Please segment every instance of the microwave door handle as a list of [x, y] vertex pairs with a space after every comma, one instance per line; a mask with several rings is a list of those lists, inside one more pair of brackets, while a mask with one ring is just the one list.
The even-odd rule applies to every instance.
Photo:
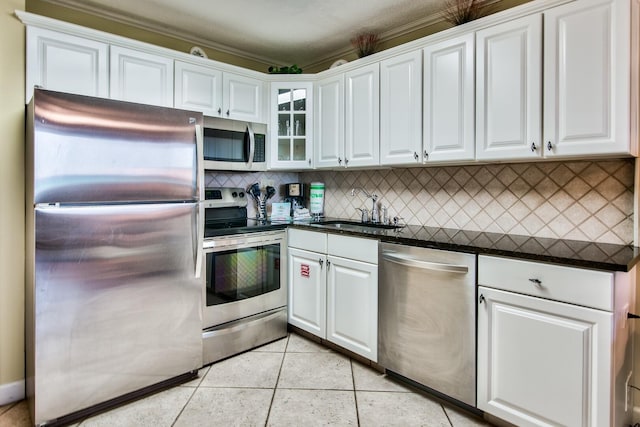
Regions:
[[251, 168], [253, 162], [255, 150], [255, 136], [252, 127], [250, 123], [248, 123], [247, 126], [247, 132], [249, 136], [249, 156], [247, 164], [249, 168]]

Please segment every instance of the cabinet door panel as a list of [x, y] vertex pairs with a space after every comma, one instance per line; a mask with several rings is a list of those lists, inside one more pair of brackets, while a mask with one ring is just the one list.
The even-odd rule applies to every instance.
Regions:
[[484, 301], [478, 308], [478, 408], [517, 425], [528, 426], [556, 425], [589, 426], [609, 425], [610, 409], [611, 359], [610, 352], [613, 318], [611, 313], [480, 287], [479, 292]]
[[344, 166], [344, 75], [340, 74], [320, 81], [315, 84], [315, 97], [316, 101], [315, 118], [315, 134], [314, 145], [315, 149], [314, 162], [316, 168]]
[[546, 156], [585, 155], [607, 153], [620, 153], [625, 154], [629, 152], [629, 74], [630, 24], [628, 3], [608, 0], [587, 0], [554, 8], [545, 12], [545, 56], [544, 79], [545, 83], [544, 108], [545, 141], [551, 144], [552, 150], [545, 149]]
[[476, 155], [478, 159], [514, 159], [539, 157], [541, 152], [541, 43], [542, 19], [541, 15], [533, 15], [488, 28], [477, 32], [477, 48], [476, 133]]
[[27, 30], [27, 47], [26, 102], [30, 100], [33, 94], [33, 88], [36, 84], [47, 89], [90, 96], [108, 97], [108, 45], [103, 43], [29, 26]]
[[378, 165], [379, 159], [379, 65], [375, 63], [346, 73], [346, 110], [345, 127], [346, 131], [345, 142], [345, 160], [348, 166], [365, 166]]
[[262, 102], [263, 83], [259, 80], [229, 73], [224, 73], [223, 78], [223, 91], [224, 117], [240, 120], [244, 120], [252, 122], [262, 122]]
[[474, 90], [474, 34], [468, 34], [457, 38], [426, 47], [424, 51], [424, 139], [425, 162], [461, 160], [473, 160], [475, 156], [474, 123]]
[[221, 116], [222, 100], [222, 72], [211, 68], [176, 61], [175, 66], [175, 107], [178, 108], [200, 111], [207, 116], [217, 117]]
[[173, 107], [173, 86], [174, 82], [173, 71], [173, 59], [150, 54], [117, 46], [110, 46], [110, 97], [119, 100], [169, 107]]
[[271, 115], [271, 126], [270, 169], [308, 169], [312, 167], [313, 136], [313, 87], [311, 82], [272, 82], [270, 91]]
[[322, 338], [326, 337], [325, 323], [326, 319], [326, 271], [324, 267], [326, 263], [326, 255], [290, 248], [288, 252], [288, 271], [289, 283], [288, 296], [289, 300], [288, 311], [288, 319], [289, 323]]
[[422, 162], [422, 100], [421, 96], [422, 88], [422, 56], [420, 50], [396, 57], [381, 62], [380, 91], [380, 160], [381, 164], [415, 164]]
[[345, 348], [376, 362], [377, 358], [378, 285], [378, 273], [376, 265], [337, 257], [329, 256], [327, 270], [327, 339]]

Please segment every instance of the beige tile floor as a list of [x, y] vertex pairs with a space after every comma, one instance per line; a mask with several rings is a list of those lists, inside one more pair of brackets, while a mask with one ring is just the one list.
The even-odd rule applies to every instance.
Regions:
[[[87, 419], [78, 424], [83, 427], [105, 426], [180, 426], [321, 426], [425, 426], [444, 427], [489, 426], [482, 420], [392, 380], [369, 367], [293, 333], [286, 338], [201, 369], [198, 378], [190, 382]], [[0, 407], [0, 426], [28, 427], [29, 418], [25, 401]]]

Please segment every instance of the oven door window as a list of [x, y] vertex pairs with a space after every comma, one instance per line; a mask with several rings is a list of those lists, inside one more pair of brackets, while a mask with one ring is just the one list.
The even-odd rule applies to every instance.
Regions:
[[210, 253], [206, 254], [206, 306], [212, 306], [237, 301], [262, 295], [280, 289], [280, 244], [273, 244], [246, 248], [240, 248], [227, 251]]

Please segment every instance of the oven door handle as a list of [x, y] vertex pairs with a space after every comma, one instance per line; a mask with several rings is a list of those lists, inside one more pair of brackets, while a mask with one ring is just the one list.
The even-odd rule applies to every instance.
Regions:
[[244, 249], [275, 244], [281, 244], [283, 241], [283, 235], [284, 233], [262, 237], [257, 234], [252, 238], [240, 238], [216, 240], [216, 238], [208, 239], [204, 244], [204, 249], [207, 253], [225, 251], [237, 249]]

